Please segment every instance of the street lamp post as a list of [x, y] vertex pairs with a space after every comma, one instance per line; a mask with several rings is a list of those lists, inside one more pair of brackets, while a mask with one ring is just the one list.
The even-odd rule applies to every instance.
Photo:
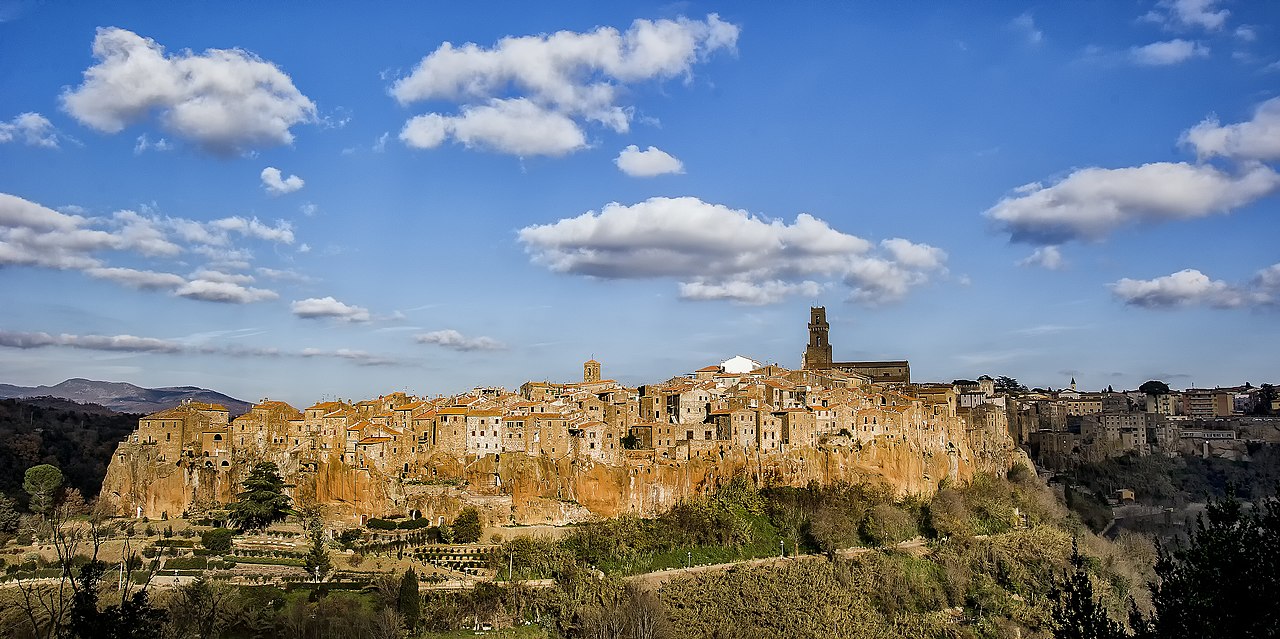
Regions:
[[687, 557], [686, 566], [687, 568], [691, 568], [691, 551], [687, 551]]
[[779, 544], [780, 542], [780, 555], [781, 557], [785, 558], [785, 540], [780, 539]]

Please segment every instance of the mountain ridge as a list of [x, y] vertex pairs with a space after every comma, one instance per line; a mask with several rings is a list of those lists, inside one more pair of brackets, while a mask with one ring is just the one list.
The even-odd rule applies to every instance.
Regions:
[[130, 383], [90, 380], [82, 378], [71, 378], [52, 386], [42, 385], [31, 387], [0, 383], [0, 399], [22, 399], [38, 397], [51, 397], [83, 403], [98, 404], [116, 412], [147, 414], [174, 407], [187, 400], [225, 405], [233, 417], [244, 413], [251, 407], [251, 403], [212, 390], [194, 386], [177, 386], [154, 388], [145, 388]]

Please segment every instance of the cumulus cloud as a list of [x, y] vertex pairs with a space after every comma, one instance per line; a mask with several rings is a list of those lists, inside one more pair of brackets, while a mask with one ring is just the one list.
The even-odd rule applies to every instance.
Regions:
[[291, 175], [284, 179], [281, 170], [270, 166], [263, 169], [260, 175], [263, 186], [267, 192], [273, 195], [280, 195], [295, 192], [303, 188], [305, 181], [296, 175]]
[[1246, 307], [1273, 306], [1280, 302], [1280, 262], [1259, 270], [1247, 283], [1233, 284], [1220, 280], [1214, 280], [1197, 269], [1186, 269], [1169, 275], [1147, 280], [1124, 278], [1109, 285], [1116, 298], [1129, 305], [1147, 308], [1181, 308], [1202, 306], [1225, 309]]
[[217, 281], [201, 279], [196, 279], [188, 282], [174, 291], [177, 296], [198, 300], [223, 303], [244, 304], [275, 299], [279, 297], [278, 293], [267, 289], [248, 287], [229, 281]]
[[585, 135], [575, 122], [567, 116], [544, 108], [528, 100], [521, 99], [495, 99], [482, 106], [463, 106], [461, 115], [447, 116], [434, 113], [414, 117], [407, 122], [399, 138], [412, 148], [434, 148], [451, 138], [469, 148], [480, 148], [518, 156], [560, 156], [586, 147]]
[[1270, 161], [1280, 159], [1280, 98], [1272, 98], [1259, 105], [1249, 121], [1226, 125], [1221, 125], [1217, 118], [1211, 116], [1182, 134], [1179, 143], [1193, 148], [1201, 159], [1218, 156], [1239, 160], [1255, 160]]
[[1198, 218], [1230, 211], [1274, 192], [1280, 187], [1280, 176], [1269, 167], [1258, 165], [1245, 167], [1234, 176], [1208, 165], [1160, 162], [1119, 169], [1089, 168], [1077, 170], [1052, 186], [1035, 183], [1021, 186], [983, 214], [1010, 235], [1012, 241], [1055, 246], [1069, 240], [1099, 239], [1119, 228], [1134, 224]]
[[1061, 254], [1059, 247], [1050, 245], [1037, 248], [1027, 257], [1019, 261], [1017, 265], [1029, 267], [1032, 266], [1043, 268], [1049, 270], [1059, 270], [1065, 266], [1065, 262]]
[[27, 112], [17, 115], [8, 122], [0, 121], [0, 144], [12, 142], [20, 142], [30, 146], [49, 148], [58, 148], [58, 133], [50, 121], [41, 114], [32, 112]]
[[1229, 10], [1216, 8], [1220, 0], [1160, 0], [1154, 9], [1143, 16], [1144, 20], [1160, 24], [1169, 29], [1178, 30], [1197, 28], [1213, 31], [1221, 29], [1230, 14]]
[[[63, 207], [74, 214], [56, 211], [13, 195], [0, 193], [0, 266], [20, 266], [79, 271], [92, 278], [140, 290], [167, 291], [177, 296], [206, 301], [241, 304], [276, 299], [279, 294], [270, 290], [245, 286], [255, 281], [251, 275], [229, 271], [249, 269], [252, 255], [247, 249], [230, 246], [231, 235], [279, 243], [293, 243], [292, 226], [282, 221], [271, 227], [254, 218], [228, 217], [207, 223], [121, 209], [109, 216], [85, 217], [80, 207]], [[169, 272], [123, 267], [104, 263], [104, 256], [120, 254], [138, 259], [167, 259], [184, 266], [181, 258], [188, 253], [207, 257], [209, 265], [185, 277]]]
[[368, 309], [343, 303], [330, 296], [322, 298], [310, 298], [291, 302], [291, 310], [294, 315], [300, 318], [311, 319], [332, 318], [347, 322], [367, 322], [372, 318]]
[[759, 283], [742, 280], [736, 280], [719, 283], [691, 282], [683, 282], [679, 284], [679, 295], [681, 299], [704, 301], [728, 301], [751, 305], [761, 305], [777, 303], [792, 295], [798, 295], [806, 297], [815, 297], [822, 293], [822, 285], [812, 281], [792, 282], [773, 280]]
[[[693, 65], [717, 50], [734, 50], [740, 28], [710, 13], [705, 20], [636, 20], [625, 33], [606, 26], [584, 33], [565, 31], [540, 35], [503, 38], [489, 49], [470, 42], [459, 47], [446, 42], [422, 59], [412, 72], [394, 83], [390, 94], [404, 106], [421, 101], [446, 100], [462, 105], [462, 115], [448, 116], [433, 112], [407, 122], [399, 137], [407, 144], [418, 148], [434, 148], [451, 136], [466, 145], [520, 155], [562, 155], [586, 146], [578, 120], [597, 122], [621, 133], [629, 130], [632, 110], [617, 104], [621, 86], [636, 82], [691, 76]], [[549, 128], [547, 132], [522, 132], [525, 137], [520, 143], [511, 142], [512, 128], [518, 124]]]
[[219, 355], [235, 357], [260, 357], [267, 358], [290, 357], [309, 359], [322, 358], [350, 361], [363, 366], [399, 365], [397, 358], [375, 355], [364, 351], [344, 348], [331, 350], [308, 348], [298, 351], [285, 351], [269, 347], [249, 347], [238, 345], [201, 344], [195, 345], [179, 340], [121, 335], [108, 336], [98, 335], [50, 334], [46, 332], [19, 332], [0, 329], [0, 347], [28, 350], [51, 347], [63, 347], [95, 351], [199, 355]]
[[193, 141], [203, 149], [222, 155], [241, 153], [255, 147], [291, 144], [293, 137], [291, 126], [316, 120], [316, 106], [296, 88], [288, 75], [271, 63], [241, 49], [211, 49], [199, 54], [187, 50], [169, 55], [159, 43], [122, 28], [98, 28], [92, 50], [97, 63], [85, 70], [83, 83], [62, 93], [63, 108], [83, 124], [106, 133], [116, 133], [156, 112], [161, 126], [177, 137]]
[[1169, 66], [1181, 63], [1196, 57], [1207, 57], [1210, 52], [1209, 48], [1199, 43], [1182, 39], [1172, 39], [1174, 40], [1156, 42], [1130, 49], [1130, 59], [1137, 64], [1147, 66]]
[[414, 337], [416, 343], [436, 345], [447, 349], [464, 352], [498, 350], [505, 348], [504, 344], [492, 338], [484, 336], [468, 337], [453, 329], [444, 329], [416, 335]]
[[1126, 304], [1148, 308], [1171, 308], [1197, 306], [1207, 306], [1217, 308], [1235, 308], [1245, 304], [1249, 299], [1243, 292], [1221, 280], [1212, 280], [1197, 269], [1186, 269], [1169, 275], [1147, 280], [1124, 278], [1111, 284], [1110, 288], [1115, 296]]
[[665, 174], [677, 174], [684, 173], [683, 165], [681, 161], [667, 153], [653, 146], [649, 146], [646, 150], [642, 151], [635, 145], [629, 145], [615, 158], [614, 162], [622, 172], [632, 177], [652, 177]]
[[[612, 279], [674, 277], [688, 284], [682, 290], [689, 299], [732, 298], [730, 293], [738, 290], [740, 299], [768, 299], [767, 293], [746, 293], [745, 282], [767, 292], [804, 294], [813, 289], [799, 286], [808, 281], [843, 280], [851, 289], [851, 298], [868, 303], [895, 301], [936, 274], [945, 273], [946, 253], [937, 248], [897, 238], [882, 242], [879, 247], [863, 238], [837, 231], [820, 219], [801, 213], [791, 225], [781, 220], [768, 221], [744, 211], [690, 197], [674, 198], [656, 197], [630, 206], [612, 202], [601, 209], [550, 224], [525, 227], [517, 235], [534, 262], [556, 272]], [[782, 288], [773, 281], [793, 284], [791, 288]]]

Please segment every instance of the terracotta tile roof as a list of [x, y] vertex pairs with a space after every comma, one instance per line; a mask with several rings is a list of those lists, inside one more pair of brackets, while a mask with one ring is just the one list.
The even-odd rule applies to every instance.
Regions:
[[379, 436], [373, 436], [371, 437], [366, 437], [358, 441], [356, 445], [369, 445], [388, 442], [391, 441], [391, 437]]

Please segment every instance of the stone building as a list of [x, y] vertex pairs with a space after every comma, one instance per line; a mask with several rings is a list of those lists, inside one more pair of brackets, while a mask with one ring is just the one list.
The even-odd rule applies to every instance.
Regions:
[[816, 370], [834, 369], [863, 376], [876, 383], [899, 384], [911, 384], [909, 361], [904, 360], [843, 362], [833, 361], [832, 354], [832, 346], [829, 339], [830, 326], [826, 319], [825, 307], [812, 307], [810, 321], [808, 325], [809, 340], [802, 358], [802, 368]]

